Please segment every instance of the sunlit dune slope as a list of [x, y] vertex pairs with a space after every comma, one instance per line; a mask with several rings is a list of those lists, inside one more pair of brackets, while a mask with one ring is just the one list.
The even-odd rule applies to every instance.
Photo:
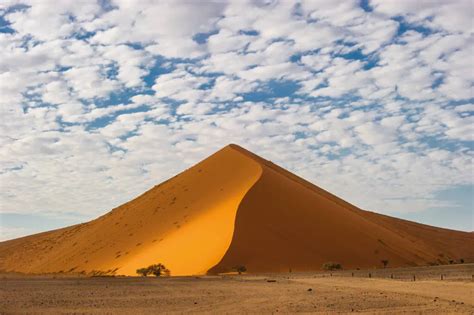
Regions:
[[317, 270], [326, 262], [339, 262], [346, 268], [361, 268], [382, 267], [381, 260], [389, 260], [389, 266], [423, 265], [463, 260], [467, 262], [474, 261], [474, 235], [470, 233], [441, 229], [364, 211], [236, 145], [229, 145], [195, 166], [157, 186], [135, 199], [90, 222], [62, 229], [0, 243], [0, 270], [30, 273], [79, 272], [88, 274], [100, 272], [121, 275], [135, 275], [135, 269], [159, 262], [166, 265], [173, 275], [182, 275], [229, 272], [237, 265], [245, 265], [250, 272]]
[[226, 147], [190, 169], [155, 187], [133, 200], [90, 222], [63, 229], [0, 243], [0, 269], [5, 270], [32, 273], [67, 272], [81, 272], [90, 273], [94, 271], [130, 275], [136, 275], [136, 269], [160, 262], [169, 268], [173, 275], [202, 274], [219, 262], [231, 242], [237, 208], [245, 194], [261, 175], [261, 168], [259, 164], [230, 147]]

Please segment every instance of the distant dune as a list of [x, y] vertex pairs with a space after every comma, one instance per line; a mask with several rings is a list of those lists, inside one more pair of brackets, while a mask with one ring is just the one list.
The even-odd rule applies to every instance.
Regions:
[[0, 271], [29, 273], [69, 273], [135, 275], [136, 269], [156, 263], [163, 263], [170, 269], [172, 275], [187, 275], [228, 272], [238, 265], [246, 266], [248, 272], [281, 272], [318, 270], [325, 262], [338, 262], [345, 268], [361, 268], [383, 267], [381, 261], [388, 260], [389, 267], [441, 264], [463, 261], [474, 262], [474, 234], [470, 233], [443, 229], [394, 218], [362, 210], [266, 160], [236, 145], [229, 145], [191, 168], [153, 188], [135, 199], [90, 222], [0, 243]]

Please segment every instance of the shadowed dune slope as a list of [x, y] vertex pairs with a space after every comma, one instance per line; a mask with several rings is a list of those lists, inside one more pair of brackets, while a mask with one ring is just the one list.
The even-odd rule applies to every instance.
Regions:
[[472, 233], [443, 229], [402, 220], [362, 210], [270, 162], [259, 157], [239, 147], [233, 147], [259, 162], [263, 169], [262, 175], [242, 201], [238, 210], [232, 243], [224, 257], [210, 272], [223, 272], [231, 270], [232, 266], [245, 265], [249, 271], [260, 272], [274, 271], [279, 272], [312, 270], [320, 268], [324, 262], [339, 262], [346, 268], [362, 268], [383, 267], [381, 260], [389, 260], [390, 267], [435, 264], [443, 264], [462, 259], [466, 261], [474, 261], [474, 238]]
[[389, 260], [389, 267], [446, 263], [453, 260], [474, 261], [474, 234], [437, 228], [364, 211], [238, 146], [229, 145], [193, 167], [157, 186], [133, 200], [90, 222], [0, 243], [0, 270], [31, 273], [80, 272], [89, 274], [97, 272], [122, 275], [134, 275], [137, 268], [160, 262], [166, 265], [173, 275], [184, 275], [227, 272], [237, 265], [245, 265], [249, 272], [298, 271], [319, 269], [324, 262], [340, 262], [346, 268], [361, 268], [382, 267], [381, 260]]

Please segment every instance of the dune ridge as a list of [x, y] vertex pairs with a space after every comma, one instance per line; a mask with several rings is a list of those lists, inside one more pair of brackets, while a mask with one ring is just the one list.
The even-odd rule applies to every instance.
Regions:
[[474, 261], [474, 234], [437, 228], [365, 211], [237, 145], [230, 144], [196, 165], [93, 221], [53, 231], [42, 233], [0, 243], [0, 270], [33, 273], [76, 272], [90, 274], [134, 275], [137, 268], [160, 262], [165, 264], [173, 275], [186, 275], [229, 272], [237, 265], [245, 265], [249, 272], [279, 272], [317, 270], [326, 262], [333, 261], [341, 263], [345, 268], [363, 268], [382, 267], [381, 260], [389, 260], [389, 267], [448, 263], [462, 259], [466, 262]]

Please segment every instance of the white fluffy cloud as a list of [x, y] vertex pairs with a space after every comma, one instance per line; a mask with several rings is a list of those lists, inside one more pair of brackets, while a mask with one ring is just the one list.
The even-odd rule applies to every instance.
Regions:
[[472, 1], [468, 0], [445, 1], [441, 0], [404, 1], [388, 0], [372, 0], [371, 4], [377, 12], [380, 12], [392, 17], [397, 16], [401, 16], [410, 22], [423, 25], [434, 28], [439, 28], [451, 32], [472, 32], [473, 25], [472, 18], [468, 12], [472, 12], [473, 6]]
[[[388, 213], [419, 211], [447, 203], [436, 199], [439, 190], [472, 183], [473, 99], [473, 59], [472, 1], [369, 1], [366, 8], [357, 1], [239, 1], [198, 3], [186, 1], [53, 1], [16, 0], [0, 2], [0, 46], [2, 57], [0, 61], [0, 211], [4, 213], [78, 213], [90, 218], [126, 201], [232, 141], [268, 158], [364, 208]], [[9, 228], [8, 235], [20, 235], [24, 230]]]

